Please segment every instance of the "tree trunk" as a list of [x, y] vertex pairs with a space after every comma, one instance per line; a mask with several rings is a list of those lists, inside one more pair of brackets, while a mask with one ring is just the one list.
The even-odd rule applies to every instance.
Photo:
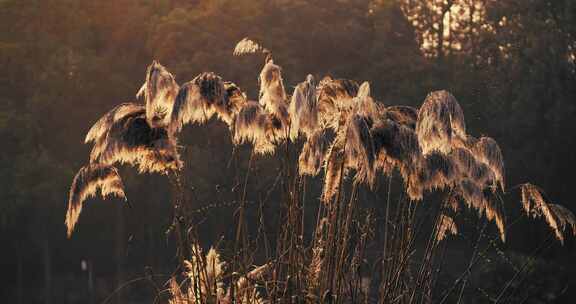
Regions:
[[89, 303], [91, 304], [95, 303], [94, 290], [93, 271], [93, 264], [91, 260], [88, 260], [87, 262], [88, 278], [88, 287], [89, 299]]
[[[123, 282], [124, 243], [124, 224], [123, 209], [121, 205], [116, 208], [116, 288], [120, 288]], [[122, 291], [118, 289], [116, 297], [116, 303], [120, 304], [123, 303]]]
[[[23, 263], [22, 254], [17, 254], [17, 303], [19, 304], [23, 304]], [[18, 251], [16, 252], [21, 252], [22, 246], [21, 244], [18, 244]]]
[[52, 296], [52, 274], [51, 255], [50, 246], [48, 236], [43, 241], [43, 253], [44, 275], [45, 282], [44, 295], [44, 304], [51, 304]]
[[444, 34], [445, 29], [444, 20], [445, 16], [449, 13], [453, 4], [453, 0], [448, 0], [446, 4], [442, 6], [442, 10], [438, 24], [438, 30], [437, 37], [438, 39], [436, 47], [437, 47], [437, 59], [439, 64], [442, 64], [444, 60], [445, 55], [444, 44], [445, 39]]

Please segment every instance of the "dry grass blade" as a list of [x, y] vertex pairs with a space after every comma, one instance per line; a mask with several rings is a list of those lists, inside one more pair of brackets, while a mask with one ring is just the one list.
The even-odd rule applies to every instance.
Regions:
[[488, 219], [494, 221], [498, 229], [501, 240], [504, 242], [506, 241], [506, 235], [505, 216], [500, 207], [498, 206], [496, 201], [488, 200], [488, 207], [485, 212]]
[[423, 153], [426, 154], [434, 150], [438, 150], [448, 154], [454, 145], [454, 141], [466, 138], [466, 129], [463, 111], [453, 95], [446, 91], [436, 91], [429, 94], [418, 112], [418, 119], [416, 125], [416, 131]]
[[110, 165], [94, 164], [90, 164], [81, 168], [75, 176], [70, 189], [69, 195], [68, 206], [65, 223], [67, 227], [67, 236], [70, 237], [81, 213], [83, 202], [90, 197], [94, 197], [99, 189], [103, 198], [113, 195], [125, 199], [124, 186], [116, 168]]

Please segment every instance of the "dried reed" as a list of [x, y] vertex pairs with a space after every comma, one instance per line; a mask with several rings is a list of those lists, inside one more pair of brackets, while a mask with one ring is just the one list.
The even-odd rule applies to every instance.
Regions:
[[435, 243], [436, 245], [440, 242], [446, 238], [451, 235], [454, 236], [458, 235], [458, 230], [456, 225], [454, 222], [453, 218], [448, 215], [442, 214], [441, 214], [438, 222], [438, 226], [436, 229]]
[[564, 233], [567, 227], [572, 229], [570, 231], [574, 237], [576, 234], [576, 218], [573, 213], [564, 207], [559, 205], [547, 203], [544, 199], [538, 187], [529, 183], [525, 183], [520, 186], [521, 188], [522, 202], [523, 208], [527, 215], [536, 218], [543, 217], [547, 224], [553, 231], [557, 239], [563, 244], [565, 240], [565, 236]]
[[67, 236], [70, 237], [81, 213], [83, 202], [87, 199], [96, 195], [97, 191], [100, 190], [101, 196], [105, 198], [111, 195], [114, 195], [125, 200], [124, 186], [116, 168], [110, 165], [94, 164], [90, 164], [81, 168], [75, 176], [70, 189], [68, 204], [65, 223], [67, 227]]
[[431, 93], [427, 96], [418, 113], [418, 119], [416, 123], [416, 131], [420, 145], [424, 154], [437, 150], [446, 153], [450, 152], [456, 139], [466, 139], [466, 129], [463, 111], [453, 95], [446, 91], [436, 91]]
[[259, 44], [252, 40], [248, 38], [243, 38], [242, 40], [237, 43], [233, 52], [233, 55], [238, 56], [248, 54], [253, 54], [259, 52], [268, 53], [269, 51], [265, 48], [264, 48]]
[[[102, 196], [115, 195], [125, 199], [122, 182], [114, 164], [127, 163], [137, 167], [140, 172], [159, 172], [169, 175], [175, 187], [175, 218], [181, 249], [189, 245], [188, 257], [181, 256], [185, 280], [179, 284], [175, 277], [169, 281], [170, 303], [251, 303], [321, 301], [343, 303], [369, 301], [370, 288], [364, 283], [365, 250], [372, 233], [370, 216], [364, 217], [358, 212], [360, 185], [373, 186], [378, 172], [388, 176], [388, 188], [383, 225], [384, 239], [379, 294], [379, 302], [431, 302], [447, 245], [442, 240], [459, 233], [454, 221], [461, 212], [459, 201], [477, 211], [478, 215], [496, 223], [501, 239], [505, 240], [505, 219], [500, 203], [495, 199], [497, 186], [505, 190], [504, 163], [502, 153], [496, 141], [488, 137], [475, 138], [467, 134], [463, 111], [454, 97], [446, 91], [436, 91], [429, 94], [419, 110], [405, 106], [385, 106], [372, 98], [368, 81], [358, 85], [355, 81], [325, 77], [316, 85], [311, 75], [296, 86], [290, 100], [286, 94], [280, 67], [273, 62], [270, 51], [252, 40], [244, 38], [235, 46], [234, 55], [261, 53], [268, 55], [259, 76], [259, 101], [249, 101], [239, 87], [212, 73], [203, 73], [179, 88], [172, 74], [156, 61], [148, 67], [144, 84], [137, 95], [145, 98], [145, 105], [127, 103], [117, 106], [95, 123], [86, 136], [86, 143], [94, 143], [89, 164], [80, 170], [72, 183], [66, 218], [69, 237], [77, 221], [84, 201], [101, 189]], [[248, 231], [244, 216], [248, 181], [246, 177], [239, 215], [235, 249], [242, 242], [230, 271], [216, 250], [211, 248], [205, 256], [190, 231], [194, 230], [183, 209], [184, 199], [182, 181], [177, 173], [182, 165], [178, 152], [177, 135], [186, 123], [204, 123], [215, 115], [229, 126], [234, 144], [251, 143], [255, 154], [274, 154], [280, 143], [286, 141], [286, 153], [281, 175], [284, 179], [281, 196], [286, 205], [281, 210], [283, 222], [274, 255], [268, 256], [265, 264], [250, 271]], [[537, 188], [529, 183], [521, 186], [523, 208], [531, 217], [543, 217], [557, 239], [564, 243], [567, 228], [576, 235], [576, 218], [567, 208], [546, 202]], [[305, 175], [317, 176], [323, 164], [324, 170], [322, 194], [312, 243], [307, 248], [304, 234]], [[410, 204], [401, 199], [394, 205], [391, 196], [395, 169], [400, 174], [409, 200], [422, 201], [425, 192], [439, 192], [444, 198], [443, 204]], [[415, 263], [415, 243], [422, 226], [427, 224], [431, 230], [420, 263]], [[293, 145], [301, 134], [305, 139], [296, 165], [291, 159]], [[475, 246], [483, 236], [484, 227]]]
[[147, 68], [145, 81], [138, 93], [137, 92], [137, 97], [144, 97], [146, 108], [146, 119], [151, 127], [167, 127], [171, 122], [171, 114], [173, 107], [174, 99], [178, 93], [179, 87], [171, 73], [163, 66], [158, 62], [154, 60]]
[[173, 102], [173, 109], [171, 112], [171, 121], [175, 129], [179, 131], [186, 123], [197, 123], [202, 124], [209, 120], [214, 114], [218, 112], [220, 117], [222, 117], [226, 120], [230, 121], [225, 97], [226, 91], [224, 83], [221, 78], [213, 73], [201, 73], [192, 80], [182, 85], [179, 90], [178, 94]]
[[328, 146], [326, 135], [326, 131], [316, 131], [307, 138], [303, 146], [299, 156], [298, 167], [300, 175], [307, 175], [316, 176], [319, 172], [324, 162], [324, 157], [326, 153]]
[[296, 139], [300, 133], [308, 137], [313, 136], [313, 134], [317, 133], [318, 123], [318, 116], [316, 92], [316, 88], [313, 76], [308, 74], [305, 81], [300, 83], [295, 87], [288, 110], [291, 122], [290, 127], [290, 137], [293, 142]]

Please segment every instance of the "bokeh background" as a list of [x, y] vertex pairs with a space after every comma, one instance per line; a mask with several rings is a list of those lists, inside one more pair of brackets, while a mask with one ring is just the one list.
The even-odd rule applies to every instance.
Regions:
[[[574, 173], [576, 169], [576, 2], [567, 0], [0, 0], [0, 303], [153, 303], [156, 288], [162, 288], [161, 283], [175, 269], [174, 243], [165, 233], [170, 224], [170, 186], [163, 176], [139, 176], [131, 168], [121, 168], [132, 209], [118, 200], [93, 199], [86, 203], [74, 236], [66, 240], [64, 221], [68, 188], [77, 169], [87, 161], [89, 147], [83, 144], [85, 132], [104, 113], [120, 102], [132, 101], [143, 81], [146, 66], [156, 58], [183, 83], [203, 71], [212, 71], [235, 82], [253, 98], [257, 97], [257, 76], [263, 61], [261, 57], [232, 57], [235, 43], [248, 35], [272, 50], [289, 89], [309, 74], [370, 81], [375, 99], [386, 104], [420, 105], [430, 90], [449, 89], [463, 106], [470, 134], [495, 137], [504, 152], [509, 192], [504, 205], [510, 223], [520, 215], [519, 196], [513, 185], [530, 181], [544, 188], [548, 199], [574, 210]], [[205, 126], [187, 126], [182, 142], [186, 171], [191, 187], [187, 190], [198, 208], [235, 199], [238, 182], [245, 173], [249, 153], [247, 146], [234, 152], [226, 125], [214, 121]], [[532, 255], [537, 257], [528, 278], [514, 287], [529, 303], [574, 303], [576, 252], [570, 238], [563, 248], [558, 244]], [[524, 219], [510, 231], [508, 242], [500, 245], [509, 262], [496, 258], [475, 270], [475, 278], [466, 290], [469, 302], [485, 303], [515, 273], [512, 265], [521, 265], [550, 234], [544, 224]], [[205, 244], [224, 244], [234, 230], [233, 207], [221, 205], [201, 212], [201, 238]], [[279, 160], [273, 157], [257, 159], [253, 178], [249, 179], [249, 200], [258, 200], [273, 186]], [[464, 238], [454, 240], [449, 263], [462, 266], [469, 256], [470, 245]], [[265, 210], [272, 233], [279, 200], [273, 192]], [[378, 195], [365, 198], [379, 211]], [[161, 286], [140, 278], [153, 277]]]

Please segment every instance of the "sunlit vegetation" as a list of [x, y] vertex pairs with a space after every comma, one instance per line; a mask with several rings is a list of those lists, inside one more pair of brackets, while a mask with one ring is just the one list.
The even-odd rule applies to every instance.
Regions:
[[[159, 172], [169, 177], [175, 185], [173, 196], [173, 226], [178, 245], [181, 274], [172, 277], [168, 284], [169, 303], [260, 303], [282, 301], [339, 303], [374, 302], [387, 303], [397, 301], [407, 303], [440, 301], [435, 288], [443, 264], [444, 238], [460, 235], [454, 218], [465, 216], [463, 208], [475, 210], [483, 226], [475, 246], [480, 244], [487, 222], [495, 223], [501, 242], [506, 241], [506, 225], [501, 196], [505, 194], [505, 172], [503, 155], [495, 140], [485, 136], [477, 138], [467, 132], [464, 112], [455, 97], [447, 91], [430, 92], [419, 108], [387, 106], [372, 96], [369, 83], [325, 77], [317, 85], [312, 74], [295, 87], [291, 97], [285, 90], [282, 68], [274, 62], [273, 52], [245, 37], [235, 46], [234, 55], [263, 54], [266, 60], [258, 77], [260, 88], [257, 101], [250, 101], [239, 87], [212, 73], [202, 73], [180, 87], [165, 66], [155, 61], [147, 68], [145, 81], [137, 95], [143, 99], [143, 106], [123, 103], [101, 118], [89, 131], [85, 141], [94, 143], [89, 164], [79, 171], [71, 188], [66, 223], [70, 235], [79, 217], [83, 201], [99, 189], [104, 197], [111, 193], [125, 197], [115, 164], [129, 164], [137, 167], [140, 173]], [[283, 195], [286, 213], [278, 227], [276, 250], [270, 250], [261, 266], [252, 269], [248, 255], [260, 254], [245, 241], [252, 237], [244, 226], [244, 197], [239, 207], [234, 254], [229, 261], [223, 261], [214, 247], [203, 255], [188, 200], [181, 193], [186, 186], [180, 178], [182, 165], [176, 141], [185, 124], [204, 125], [214, 117], [227, 125], [234, 145], [251, 144], [252, 152], [246, 175], [247, 180], [255, 157], [282, 154], [286, 163], [280, 176], [287, 186]], [[537, 187], [527, 183], [520, 185], [523, 208], [528, 215], [544, 218], [558, 240], [563, 243], [567, 234], [576, 235], [576, 217], [564, 206], [546, 203]], [[388, 181], [383, 250], [379, 265], [364, 255], [374, 229], [370, 211], [359, 207], [359, 191], [372, 191], [381, 175]], [[304, 228], [305, 181], [318, 175], [324, 179], [314, 229]], [[403, 184], [404, 192], [392, 199], [390, 185], [396, 176]], [[417, 248], [417, 240], [420, 236], [427, 240], [424, 248]], [[378, 275], [368, 272], [376, 266], [382, 270]], [[291, 150], [299, 153], [298, 160], [291, 160]], [[420, 211], [423, 205], [432, 205], [425, 214]], [[444, 299], [452, 294], [453, 288], [443, 292]], [[499, 298], [506, 293], [508, 286], [502, 289]], [[422, 225], [430, 225], [431, 229], [421, 230]]]
[[9, 303], [143, 303], [280, 302], [525, 303], [574, 302], [574, 230], [572, 178], [575, 164], [576, 5], [571, 1], [543, 0], [214, 0], [118, 0], [114, 1], [28, 0], [0, 0], [0, 138], [3, 152], [0, 156], [0, 235], [3, 241], [0, 264], [3, 286], [0, 299]]

